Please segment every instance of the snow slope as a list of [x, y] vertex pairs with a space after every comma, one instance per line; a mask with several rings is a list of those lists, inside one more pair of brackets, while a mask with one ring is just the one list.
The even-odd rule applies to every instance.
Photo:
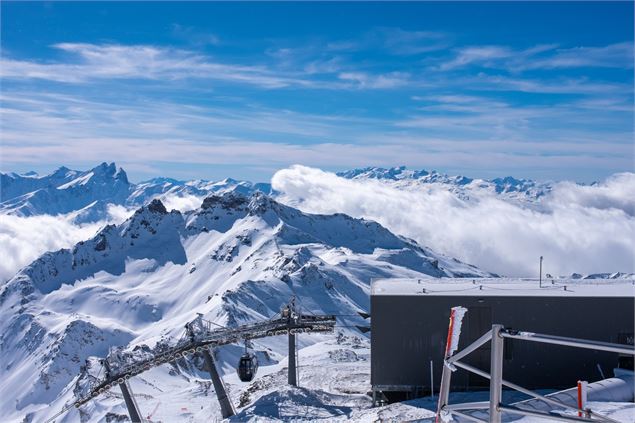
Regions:
[[[140, 208], [121, 225], [107, 225], [92, 238], [67, 249], [47, 253], [17, 273], [0, 290], [0, 362], [4, 363], [0, 370], [0, 397], [5, 398], [0, 407], [4, 421], [41, 421], [59, 411], [99, 368], [95, 357], [105, 357], [113, 345], [130, 354], [141, 354], [176, 340], [182, 333], [183, 326], [200, 312], [209, 320], [228, 326], [273, 317], [293, 294], [304, 312], [339, 314], [339, 335], [300, 336], [301, 355], [309, 352], [314, 345], [318, 355], [324, 354], [338, 362], [356, 357], [347, 351], [330, 354], [329, 350], [367, 348], [367, 339], [353, 334], [352, 325], [365, 323], [355, 312], [368, 310], [371, 278], [394, 276], [414, 279], [426, 275], [437, 277], [492, 276], [474, 267], [435, 253], [411, 240], [396, 236], [379, 224], [342, 215], [311, 215], [281, 204], [263, 194], [244, 195], [236, 192], [208, 196], [199, 208], [188, 212], [168, 211], [159, 199]], [[133, 387], [145, 402], [166, 401], [168, 396], [183, 399], [194, 422], [220, 414], [207, 377], [201, 369], [184, 362], [177, 365], [159, 367], [133, 380]], [[113, 392], [79, 410], [72, 410], [62, 421], [111, 421], [124, 413], [123, 400]], [[242, 400], [242, 408], [250, 406], [263, 391], [256, 386], [261, 378], [247, 385], [237, 381], [233, 367], [243, 348], [233, 345], [218, 349], [218, 361], [235, 396], [251, 388], [253, 397]], [[287, 340], [275, 337], [254, 343], [265, 364], [259, 374], [282, 372]], [[164, 410], [166, 421], [182, 420], [178, 410]], [[306, 395], [322, 395], [313, 391]]]

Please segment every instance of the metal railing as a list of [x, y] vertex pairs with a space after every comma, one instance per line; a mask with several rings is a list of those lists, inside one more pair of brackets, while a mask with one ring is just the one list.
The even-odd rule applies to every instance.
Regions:
[[[504, 380], [502, 376], [503, 364], [504, 338], [568, 346], [602, 351], [606, 351], [629, 355], [635, 355], [635, 350], [633, 346], [549, 335], [510, 330], [499, 324], [494, 324], [490, 330], [463, 350], [445, 359], [439, 393], [439, 399], [437, 411], [437, 423], [440, 419], [444, 421], [447, 415], [452, 414], [474, 422], [495, 423], [501, 422], [503, 412], [558, 421], [573, 422], [586, 422], [593, 421], [614, 423], [617, 421], [587, 409], [575, 407], [550, 397], [539, 394], [514, 383]], [[448, 404], [450, 388], [451, 375], [458, 367], [490, 380], [490, 392], [489, 401], [457, 404]], [[502, 403], [502, 386], [510, 388], [553, 406], [558, 407], [548, 413], [520, 408], [514, 405]], [[488, 342], [491, 342], [491, 374], [459, 361]], [[489, 421], [467, 413], [468, 410], [489, 410]], [[568, 415], [562, 414], [565, 410], [574, 411], [576, 415]]]

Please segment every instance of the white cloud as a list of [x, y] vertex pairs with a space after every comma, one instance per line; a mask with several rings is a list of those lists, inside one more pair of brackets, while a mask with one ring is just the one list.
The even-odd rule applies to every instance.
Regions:
[[461, 67], [476, 63], [481, 64], [488, 64], [495, 60], [509, 57], [514, 53], [511, 49], [501, 46], [473, 46], [459, 49], [455, 57], [451, 60], [444, 63], [439, 66], [439, 70], [447, 70]]
[[629, 173], [617, 175], [596, 186], [581, 187], [568, 183], [557, 184], [553, 195], [543, 199], [542, 210], [533, 210], [503, 201], [490, 194], [482, 194], [468, 202], [459, 199], [445, 190], [427, 189], [406, 190], [395, 188], [377, 181], [359, 181], [340, 178], [334, 174], [302, 166], [294, 166], [276, 173], [272, 180], [273, 187], [282, 193], [282, 200], [315, 214], [339, 212], [375, 220], [395, 232], [415, 239], [421, 243], [439, 251], [498, 273], [516, 276], [537, 276], [537, 260], [540, 255], [545, 256], [545, 271], [554, 274], [587, 273], [621, 271], [634, 272], [635, 230], [635, 174]]
[[343, 72], [338, 75], [338, 78], [344, 81], [354, 82], [356, 87], [363, 89], [380, 89], [395, 88], [407, 85], [410, 83], [410, 76], [408, 73], [400, 72], [393, 72], [385, 74], [375, 75], [362, 72]]
[[96, 222], [96, 224], [104, 226], [107, 223], [118, 223], [122, 222], [131, 216], [135, 211], [122, 205], [109, 204], [107, 209], [108, 217], [108, 222]]
[[[404, 56], [421, 54], [441, 50], [447, 47], [450, 43], [450, 38], [449, 34], [443, 32], [429, 31], [410, 31], [395, 27], [377, 27], [355, 39], [333, 41], [326, 44], [326, 51], [346, 52], [350, 52], [370, 50], [382, 50], [389, 54], [400, 55]], [[320, 45], [322, 51], [325, 48]]]
[[510, 64], [511, 70], [546, 69], [554, 69], [584, 67], [594, 67], [621, 68], [628, 69], [633, 67], [633, 49], [634, 47], [632, 42], [624, 42], [598, 47], [578, 47], [566, 49], [557, 49], [553, 55]]
[[585, 77], [577, 78], [541, 79], [514, 78], [504, 76], [483, 74], [481, 73], [473, 78], [467, 77], [463, 80], [467, 84], [473, 84], [472, 87], [478, 89], [485, 89], [497, 91], [514, 91], [532, 93], [555, 94], [601, 95], [631, 92], [633, 88], [631, 84], [618, 82], [607, 82], [595, 79], [590, 79]]
[[199, 208], [203, 202], [203, 198], [192, 195], [184, 195], [180, 196], [171, 194], [173, 195], [165, 195], [159, 197], [163, 203], [167, 210], [178, 210], [182, 212], [185, 212]]
[[[0, 77], [7, 79], [39, 79], [67, 83], [85, 83], [99, 81], [134, 80], [145, 80], [160, 81], [164, 84], [186, 79], [197, 79], [255, 86], [266, 89], [293, 87], [312, 89], [332, 89], [339, 90], [364, 89], [387, 89], [403, 85], [408, 80], [403, 78], [405, 74], [398, 72], [383, 74], [358, 73], [364, 78], [308, 78], [307, 76], [316, 74], [331, 75], [341, 68], [336, 58], [330, 58], [319, 62], [299, 64], [291, 61], [295, 65], [292, 69], [276, 67], [269, 64], [254, 64], [247, 65], [221, 62], [210, 56], [189, 50], [148, 45], [97, 44], [83, 43], [58, 43], [51, 47], [70, 54], [74, 60], [68, 61], [44, 62], [19, 60], [3, 57], [0, 63]], [[268, 55], [288, 60], [287, 56], [291, 54], [289, 49], [279, 49]]]
[[[408, 115], [398, 118], [373, 118], [345, 115], [323, 115], [249, 106], [226, 108], [219, 106], [196, 106], [165, 102], [145, 102], [122, 104], [84, 100], [80, 97], [19, 92], [3, 95], [3, 160], [5, 164], [46, 162], [56, 156], [56, 163], [71, 165], [101, 161], [103, 157], [137, 166], [151, 164], [156, 161], [227, 164], [239, 163], [284, 166], [299, 162], [315, 166], [356, 166], [374, 163], [447, 166], [447, 162], [434, 162], [441, 155], [456, 159], [462, 154], [470, 155], [468, 163], [474, 163], [472, 155], [477, 154], [481, 160], [497, 159], [502, 155], [524, 166], [540, 155], [542, 165], [561, 166], [557, 161], [568, 155], [583, 160], [606, 161], [615, 164], [608, 169], [626, 169], [632, 159], [631, 134], [619, 132], [625, 125], [615, 113], [602, 111], [607, 105], [594, 106], [598, 110], [567, 105], [517, 107], [502, 100], [466, 95], [443, 95], [420, 97], [425, 101]], [[599, 135], [588, 126], [592, 124], [605, 128]], [[575, 126], [564, 128], [558, 126], [563, 120]]]
[[[108, 217], [104, 220], [92, 223], [78, 224], [73, 223], [74, 214], [53, 216], [49, 215], [22, 217], [11, 215], [0, 215], [0, 256], [4, 259], [0, 260], [0, 281], [4, 281], [12, 277], [18, 270], [32, 262], [47, 251], [53, 251], [74, 246], [77, 242], [91, 238], [103, 227], [107, 224], [118, 224], [129, 218], [136, 209], [110, 204], [108, 208]], [[177, 210], [184, 212], [200, 207], [203, 199], [192, 195], [178, 196], [174, 194], [167, 194], [159, 197], [168, 210]]]
[[601, 210], [609, 210], [613, 209], [620, 210], [632, 217], [635, 217], [635, 173], [620, 173], [612, 176], [601, 183], [588, 186], [583, 186], [567, 182], [562, 182], [556, 186], [550, 199], [550, 204], [556, 204], [562, 207], [572, 207], [591, 208]]
[[471, 46], [456, 49], [454, 57], [440, 64], [437, 68], [441, 70], [447, 70], [460, 68], [470, 65], [474, 65], [488, 68], [503, 69], [515, 72], [536, 69], [591, 68], [596, 67], [629, 69], [633, 67], [633, 42], [622, 42], [604, 46], [592, 47], [557, 48], [555, 44], [541, 45], [526, 49], [514, 49], [510, 47], [497, 45]]
[[279, 88], [291, 85], [310, 85], [309, 81], [289, 75], [283, 76], [263, 66], [252, 66], [215, 62], [208, 57], [186, 50], [145, 45], [135, 45], [72, 43], [59, 43], [52, 47], [72, 54], [80, 60], [73, 62], [62, 62], [46, 63], [3, 58], [0, 72], [1, 78], [18, 79], [42, 79], [60, 82], [79, 83], [94, 80], [130, 79], [173, 80], [187, 78], [199, 78], [254, 85], [266, 88]]
[[0, 215], [0, 254], [2, 258], [0, 262], [0, 281], [4, 281], [12, 277], [18, 270], [31, 262], [47, 251], [55, 251], [62, 248], [68, 248], [80, 241], [90, 238], [102, 227], [103, 223], [98, 223], [83, 225], [74, 225], [68, 218], [57, 216], [20, 217], [8, 215]]

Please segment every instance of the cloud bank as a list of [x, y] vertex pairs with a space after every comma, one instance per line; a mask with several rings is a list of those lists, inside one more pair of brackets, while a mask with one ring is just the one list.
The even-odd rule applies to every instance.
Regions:
[[10, 215], [2, 215], [0, 219], [0, 254], [2, 258], [0, 262], [0, 281], [5, 281], [9, 279], [21, 268], [30, 263], [44, 253], [70, 247], [81, 240], [90, 239], [102, 226], [104, 222], [81, 225], [73, 224], [70, 218], [58, 216], [47, 216], [21, 217]]
[[438, 251], [503, 275], [533, 277], [538, 277], [538, 256], [544, 256], [544, 272], [556, 275], [621, 271], [634, 273], [635, 229], [635, 173], [617, 174], [597, 185], [581, 186], [567, 182], [557, 183], [551, 194], [543, 198], [537, 210], [504, 201], [490, 193], [480, 192], [468, 201], [461, 200], [448, 191], [432, 187], [403, 189], [372, 180], [348, 180], [318, 169], [301, 166], [294, 166], [277, 172], [272, 179], [273, 188], [281, 192], [280, 200], [312, 213], [331, 213], [340, 212], [377, 221], [396, 233], [410, 237]]
[[[11, 215], [0, 215], [0, 255], [3, 259], [0, 263], [0, 283], [9, 279], [19, 270], [47, 252], [71, 247], [80, 241], [86, 240], [92, 237], [103, 227], [108, 224], [120, 224], [134, 213], [135, 208], [129, 208], [124, 206], [111, 204], [108, 208], [106, 218], [100, 221], [82, 224], [74, 223], [75, 213], [54, 216], [46, 215], [23, 217]], [[174, 209], [184, 212], [199, 208], [204, 198], [188, 195], [165, 194], [158, 197], [164, 204], [169, 211]]]

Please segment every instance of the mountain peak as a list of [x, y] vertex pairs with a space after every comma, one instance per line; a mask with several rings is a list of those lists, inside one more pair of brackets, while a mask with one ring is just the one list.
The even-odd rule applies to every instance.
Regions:
[[121, 167], [117, 168], [116, 164], [112, 161], [109, 165], [107, 162], [103, 162], [91, 170], [94, 175], [109, 179], [111, 178], [121, 182], [125, 184], [129, 184], [126, 172]]
[[214, 194], [210, 195], [204, 199], [200, 209], [212, 209], [218, 207], [229, 210], [242, 208], [243, 206], [247, 204], [249, 200], [247, 196], [241, 193], [234, 191], [222, 194]]
[[167, 214], [168, 212], [163, 203], [158, 199], [154, 199], [148, 204], [147, 208], [150, 212], [158, 214]]
[[108, 171], [113, 174], [116, 169], [116, 166], [114, 162], [111, 162], [110, 164], [106, 162], [103, 162], [96, 167], [92, 169], [95, 170], [99, 170]]
[[250, 199], [249, 205], [249, 209], [252, 214], [261, 214], [267, 211], [274, 208], [279, 204], [273, 199], [269, 196], [260, 192], [255, 192]]
[[65, 166], [60, 166], [59, 168], [54, 171], [51, 175], [52, 176], [60, 176], [65, 174], [71, 170]]

